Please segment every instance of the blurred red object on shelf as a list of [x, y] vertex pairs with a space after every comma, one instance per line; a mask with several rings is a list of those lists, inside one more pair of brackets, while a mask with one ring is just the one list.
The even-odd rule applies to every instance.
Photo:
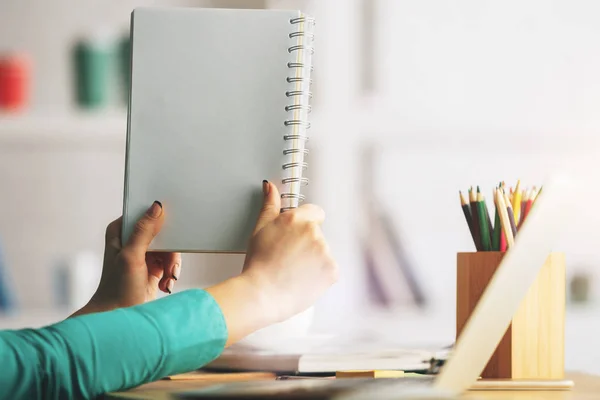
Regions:
[[20, 53], [7, 53], [5, 54], [0, 54], [0, 109], [11, 111], [15, 111], [20, 110], [26, 107], [29, 101], [29, 97], [31, 74], [31, 64], [28, 56]]

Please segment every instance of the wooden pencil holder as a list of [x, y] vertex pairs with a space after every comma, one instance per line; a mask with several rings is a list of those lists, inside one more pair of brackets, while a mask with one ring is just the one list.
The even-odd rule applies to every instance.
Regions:
[[[513, 317], [512, 322], [481, 375], [481, 379], [505, 379], [558, 380], [564, 378], [564, 345], [566, 286], [565, 265], [565, 256], [561, 253], [551, 253], [540, 271], [536, 280]], [[478, 252], [474, 253], [457, 253], [457, 339], [480, 298], [504, 256], [504, 252]]]

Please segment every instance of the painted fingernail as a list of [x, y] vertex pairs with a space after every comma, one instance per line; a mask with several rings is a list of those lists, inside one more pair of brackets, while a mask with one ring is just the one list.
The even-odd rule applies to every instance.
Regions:
[[173, 289], [174, 281], [170, 279], [167, 284], [167, 290], [169, 294], [171, 294]]
[[265, 196], [268, 195], [269, 191], [269, 182], [267, 180], [263, 180], [263, 193]]
[[174, 278], [172, 279], [178, 280], [178, 278], [180, 275], [180, 273], [181, 267], [179, 263], [177, 263], [174, 268], [172, 277]]
[[148, 215], [155, 218], [161, 215], [162, 211], [162, 203], [159, 201], [154, 201], [154, 202], [150, 207], [148, 210]]

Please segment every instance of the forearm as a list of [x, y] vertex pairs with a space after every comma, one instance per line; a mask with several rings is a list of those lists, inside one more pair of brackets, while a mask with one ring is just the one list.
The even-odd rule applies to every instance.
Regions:
[[9, 373], [0, 374], [0, 388], [11, 388], [5, 392], [11, 399], [28, 398], [92, 398], [102, 393], [129, 388], [170, 375], [197, 369], [220, 355], [227, 338], [227, 328], [219, 307], [208, 293], [198, 290], [179, 293], [157, 301], [134, 307], [72, 318], [57, 324], [38, 330], [29, 330], [0, 332], [0, 358], [7, 363]]
[[227, 325], [228, 335], [226, 346], [233, 344], [248, 335], [271, 324], [276, 321], [276, 317], [272, 312], [272, 298], [246, 275], [240, 275], [206, 289], [219, 305]]

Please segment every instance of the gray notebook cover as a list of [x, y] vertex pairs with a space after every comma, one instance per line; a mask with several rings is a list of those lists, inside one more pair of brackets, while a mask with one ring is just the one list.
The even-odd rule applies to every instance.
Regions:
[[139, 8], [132, 13], [131, 87], [128, 120], [124, 197], [123, 242], [129, 237], [137, 220], [155, 200], [161, 201], [167, 217], [162, 230], [150, 246], [152, 250], [195, 252], [241, 252], [245, 251], [262, 202], [262, 180], [267, 179], [275, 183], [284, 194], [283, 207], [296, 207], [302, 192], [305, 148], [312, 53], [312, 20], [297, 11], [181, 8]]

